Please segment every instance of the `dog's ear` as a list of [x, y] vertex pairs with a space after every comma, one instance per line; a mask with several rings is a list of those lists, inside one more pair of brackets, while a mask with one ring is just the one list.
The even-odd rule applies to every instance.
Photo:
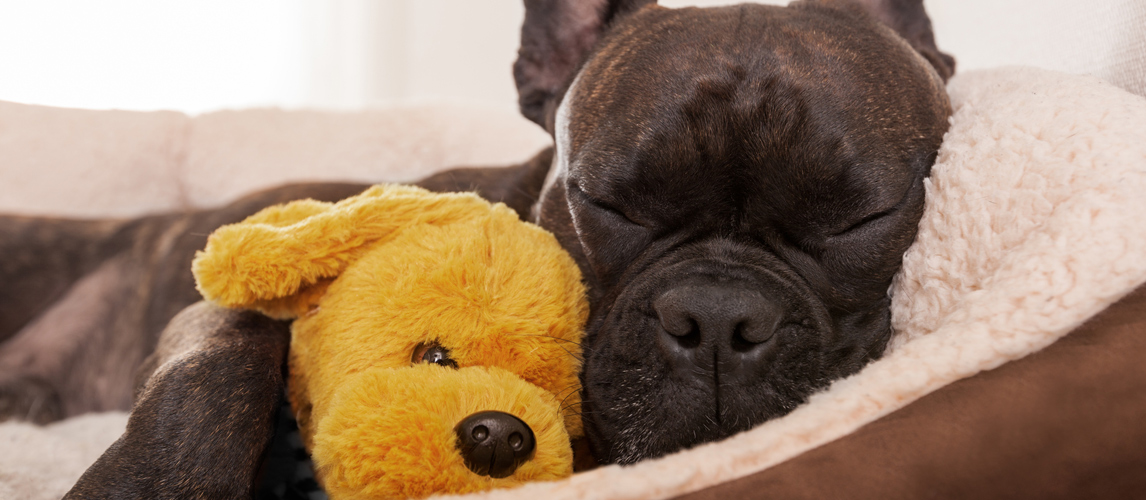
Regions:
[[333, 204], [311, 200], [303, 200], [268, 208], [239, 223], [221, 227], [209, 237], [205, 250], [197, 253], [192, 265], [198, 289], [207, 300], [226, 307], [258, 310], [272, 317], [286, 319], [298, 317], [317, 304], [331, 281], [373, 244], [393, 237], [404, 228], [422, 224], [446, 225], [489, 211], [489, 203], [471, 193], [433, 194], [421, 188], [395, 185], [379, 185], [371, 188], [361, 194]]
[[521, 43], [514, 69], [514, 76], [518, 90], [520, 110], [524, 116], [553, 133], [552, 121], [560, 94], [567, 86], [602, 34], [613, 21], [646, 5], [656, 3], [656, 0], [525, 0], [525, 18], [521, 33]]
[[931, 21], [925, 10], [922, 0], [820, 0], [816, 3], [861, 9], [892, 29], [903, 38], [934, 67], [945, 83], [955, 72], [955, 59], [937, 48], [934, 38]]

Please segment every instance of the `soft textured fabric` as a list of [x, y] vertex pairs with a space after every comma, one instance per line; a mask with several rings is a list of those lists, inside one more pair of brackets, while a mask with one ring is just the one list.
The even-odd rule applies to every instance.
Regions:
[[131, 217], [154, 212], [216, 206], [260, 189], [289, 182], [320, 181], [399, 182], [413, 180], [450, 167], [508, 165], [524, 161], [551, 142], [548, 134], [526, 119], [506, 109], [456, 105], [427, 105], [348, 113], [262, 109], [217, 112], [192, 117], [174, 112], [92, 111], [0, 102], [0, 212], [83, 217]]
[[124, 431], [128, 420], [125, 411], [84, 415], [45, 426], [38, 426], [21, 422], [0, 422], [0, 500], [36, 500], [59, 499], [67, 492], [82, 474]]
[[[256, 309], [280, 318], [292, 318], [288, 389], [302, 438], [314, 458], [316, 476], [333, 499], [377, 499], [423, 497], [436, 492], [463, 493], [569, 476], [573, 470], [571, 437], [580, 437], [579, 392], [580, 342], [589, 307], [579, 269], [552, 234], [521, 219], [504, 204], [494, 205], [472, 193], [433, 193], [413, 186], [379, 185], [336, 203], [301, 200], [265, 209], [243, 221], [216, 229], [192, 264], [198, 288], [206, 299], [224, 306]], [[509, 413], [527, 424], [537, 441], [531, 458], [504, 478], [475, 475], [455, 447], [455, 427], [470, 415], [485, 411]], [[445, 349], [454, 368], [421, 363], [416, 352], [431, 345]]]

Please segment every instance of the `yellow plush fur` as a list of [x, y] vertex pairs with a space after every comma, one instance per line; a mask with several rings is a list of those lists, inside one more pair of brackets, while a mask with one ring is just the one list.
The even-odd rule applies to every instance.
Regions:
[[[195, 259], [193, 270], [203, 297], [224, 306], [256, 309], [278, 318], [296, 318], [292, 326], [289, 391], [304, 442], [313, 455], [319, 478], [332, 498], [400, 498], [510, 486], [532, 479], [554, 479], [572, 474], [570, 438], [580, 436], [578, 371], [581, 333], [588, 310], [578, 268], [549, 233], [520, 219], [505, 205], [492, 205], [473, 194], [434, 194], [415, 187], [383, 185], [335, 204], [306, 200], [269, 208], [242, 222], [218, 229]], [[507, 411], [526, 422], [534, 431], [538, 446], [532, 459], [506, 478], [494, 479], [469, 472], [454, 447], [453, 427], [468, 415], [483, 410]], [[458, 369], [412, 361], [416, 348], [432, 343], [447, 348]]]

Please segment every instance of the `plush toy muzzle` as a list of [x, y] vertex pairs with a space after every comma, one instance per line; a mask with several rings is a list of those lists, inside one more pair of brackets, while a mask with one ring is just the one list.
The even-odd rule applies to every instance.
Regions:
[[[572, 455], [557, 396], [502, 369], [486, 367], [453, 368], [424, 364], [413, 367], [369, 370], [351, 379], [335, 396], [331, 405], [339, 410], [321, 419], [311, 448], [318, 474], [331, 497], [370, 498], [422, 497], [441, 492], [461, 493], [516, 485], [527, 481], [559, 479], [571, 474]], [[515, 433], [521, 439], [516, 450], [513, 445]]]

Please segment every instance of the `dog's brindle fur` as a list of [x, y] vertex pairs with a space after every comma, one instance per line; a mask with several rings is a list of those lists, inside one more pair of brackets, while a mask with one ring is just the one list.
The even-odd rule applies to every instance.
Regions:
[[[923, 178], [927, 175], [951, 112], [941, 83], [953, 72], [953, 61], [935, 48], [928, 20], [919, 0], [821, 0], [782, 8], [761, 6], [668, 10], [644, 0], [528, 0], [516, 73], [523, 113], [555, 135], [557, 147], [515, 168], [454, 170], [421, 182], [433, 190], [471, 189], [492, 200], [503, 202], [554, 232], [580, 265], [590, 287], [591, 315], [586, 344], [584, 415], [593, 453], [601, 461], [627, 463], [719, 438], [787, 412], [832, 379], [854, 372], [881, 351], [889, 335], [886, 290], [922, 212]], [[239, 220], [269, 204], [305, 197], [334, 201], [362, 190], [363, 184], [294, 185], [253, 195], [221, 209], [124, 221], [66, 221], [0, 216], [0, 381], [0, 415], [44, 422], [89, 411], [127, 408], [137, 391], [127, 432], [80, 480], [70, 497], [249, 497], [273, 423], [288, 335], [285, 324], [200, 304], [169, 320], [198, 299], [189, 270], [189, 260], [215, 226]]]
[[750, 6], [695, 10], [641, 8], [612, 24], [566, 90], [545, 94], [564, 98], [526, 101], [556, 136], [556, 158], [551, 180], [543, 189], [538, 218], [578, 260], [588, 280], [592, 306], [585, 348], [583, 413], [594, 456], [606, 462], [628, 463], [730, 435], [790, 411], [816, 389], [857, 370], [882, 351], [890, 335], [888, 287], [915, 232], [923, 208], [924, 180], [935, 158], [950, 113], [941, 76], [905, 42], [872, 19], [849, 10], [806, 4], [787, 8]]

